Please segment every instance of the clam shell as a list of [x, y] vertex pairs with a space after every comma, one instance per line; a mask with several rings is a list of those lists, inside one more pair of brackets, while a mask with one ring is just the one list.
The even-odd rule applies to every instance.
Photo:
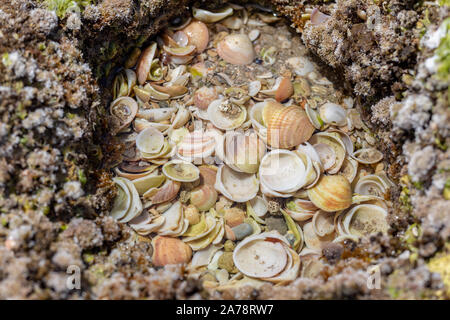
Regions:
[[315, 145], [321, 143], [327, 144], [329, 146], [334, 150], [336, 157], [335, 164], [326, 171], [331, 174], [336, 174], [340, 169], [345, 158], [346, 154], [346, 150], [345, 146], [340, 137], [338, 133], [328, 132], [320, 132], [313, 135], [309, 141], [311, 144]]
[[251, 206], [252, 206], [254, 213], [257, 217], [261, 217], [265, 216], [268, 211], [268, 204], [266, 200], [263, 197], [257, 196], [256, 197], [252, 199], [249, 201]]
[[229, 63], [237, 65], [246, 65], [252, 63], [255, 58], [255, 52], [252, 43], [246, 34], [233, 34], [227, 36], [219, 43], [217, 48], [217, 52], [222, 59]]
[[322, 176], [316, 185], [312, 188], [308, 189], [308, 197], [317, 207], [325, 211], [330, 212], [342, 210], [347, 208], [351, 205], [352, 199], [352, 192], [350, 184], [347, 179], [339, 175], [334, 175], [332, 176]]
[[215, 187], [217, 191], [218, 191], [231, 200], [238, 202], [245, 202], [254, 198], [259, 190], [259, 182], [254, 174], [243, 173], [235, 171], [225, 165], [221, 165], [217, 172]]
[[190, 199], [190, 203], [197, 207], [201, 211], [207, 211], [215, 205], [217, 198], [217, 193], [213, 185], [205, 184], [195, 188], [191, 192]]
[[173, 181], [167, 178], [162, 186], [158, 188], [154, 188], [150, 189], [143, 195], [144, 199], [149, 199], [153, 204], [157, 204], [162, 203], [173, 200], [177, 196], [181, 186], [180, 182]]
[[352, 158], [346, 157], [344, 160], [342, 165], [340, 169], [340, 173], [351, 183], [352, 183], [356, 176], [358, 171], [358, 162]]
[[288, 261], [288, 257], [285, 246], [282, 241], [272, 237], [267, 232], [259, 235], [247, 237], [237, 245], [233, 253], [233, 260], [235, 265], [239, 270], [239, 271], [248, 276], [258, 278], [266, 278], [273, 277], [281, 273], [285, 268]]
[[324, 170], [326, 171], [330, 169], [335, 165], [337, 156], [336, 155], [335, 151], [332, 147], [327, 144], [323, 143], [319, 143], [314, 145], [313, 146], [315, 150], [319, 156], [320, 160], [320, 162], [322, 165]]
[[386, 194], [388, 187], [389, 189], [389, 184], [384, 181], [381, 177], [375, 174], [372, 174], [361, 177], [356, 183], [354, 192], [360, 195], [371, 195], [375, 196], [382, 197]]
[[364, 237], [375, 234], [379, 232], [386, 234], [389, 227], [386, 219], [387, 213], [385, 209], [380, 207], [376, 205], [366, 204], [362, 204], [353, 207], [352, 209], [347, 212], [343, 218], [343, 223], [344, 231], [348, 234], [358, 237]]
[[265, 145], [258, 137], [255, 133], [246, 134], [234, 132], [227, 132], [224, 137], [224, 160], [230, 167], [237, 171], [248, 173], [256, 173], [258, 170], [259, 164], [266, 151]]
[[139, 235], [143, 235], [144, 236], [156, 231], [157, 230], [164, 224], [165, 218], [166, 217], [160, 216], [156, 217], [152, 217], [152, 220], [148, 223], [131, 224], [136, 218], [131, 221], [130, 222], [130, 227], [134, 229]]
[[177, 156], [186, 161], [200, 162], [212, 155], [215, 150], [216, 142], [214, 138], [210, 135], [200, 130], [196, 130], [186, 135], [182, 141], [178, 144], [177, 149]]
[[187, 35], [188, 39], [188, 44], [196, 46], [196, 53], [201, 53], [207, 48], [209, 41], [209, 32], [207, 26], [203, 22], [199, 21], [193, 21], [182, 30]]
[[138, 110], [138, 106], [136, 101], [129, 97], [119, 97], [111, 103], [110, 108], [110, 112], [113, 117], [119, 121], [119, 131], [128, 126], [133, 120], [136, 116]]
[[[219, 129], [226, 130], [230, 130], [235, 129], [241, 126], [245, 121], [247, 116], [247, 112], [245, 107], [237, 105], [232, 105], [222, 99], [218, 99], [210, 103], [207, 111], [209, 119], [213, 125]], [[222, 110], [227, 110], [232, 107], [235, 110], [230, 112], [226, 111], [225, 112]]]
[[145, 119], [151, 122], [161, 122], [167, 120], [169, 120], [175, 112], [177, 112], [178, 108], [176, 107], [170, 107], [166, 108], [146, 109], [140, 109], [138, 112], [137, 117]]
[[194, 7], [192, 10], [192, 14], [194, 18], [203, 22], [208, 23], [212, 23], [217, 22], [233, 14], [233, 9], [230, 7], [225, 7], [224, 9], [217, 11], [214, 12], [203, 9], [197, 8]]
[[263, 280], [275, 283], [281, 283], [285, 284], [294, 280], [297, 278], [300, 268], [301, 263], [299, 255], [293, 250], [289, 248], [286, 248], [287, 253], [290, 261], [289, 262], [283, 271], [278, 275], [274, 277], [268, 278], [262, 278]]
[[125, 178], [121, 178], [119, 177], [115, 179], [123, 179], [123, 181], [128, 189], [130, 193], [131, 203], [129, 208], [125, 215], [119, 218], [118, 219], [119, 222], [125, 223], [131, 220], [140, 215], [143, 209], [143, 207], [138, 193], [136, 189], [131, 181]]
[[181, 160], [171, 160], [163, 165], [162, 170], [163, 174], [170, 179], [175, 181], [184, 182], [191, 182], [195, 181], [199, 179], [199, 174], [200, 172], [198, 168], [194, 165], [192, 163]]
[[346, 125], [347, 123], [347, 116], [346, 111], [344, 108], [337, 104], [329, 102], [328, 102], [323, 105], [319, 107], [319, 114], [321, 118], [325, 123], [333, 125], [342, 126]]
[[364, 148], [353, 152], [352, 157], [357, 161], [364, 164], [373, 164], [378, 162], [382, 160], [383, 159], [383, 155], [381, 152], [374, 148]]
[[144, 130], [150, 127], [152, 127], [160, 131], [164, 134], [170, 127], [170, 125], [156, 122], [151, 122], [147, 120], [139, 118], [136, 118], [133, 122], [133, 127], [136, 132], [139, 133]]
[[165, 180], [165, 176], [163, 175], [158, 175], [156, 171], [151, 173], [146, 175], [146, 176], [133, 180], [132, 182], [134, 185], [140, 196], [141, 195], [142, 195], [147, 191], [152, 188], [156, 188], [160, 186]]
[[305, 106], [305, 111], [312, 125], [317, 129], [321, 129], [321, 128], [323, 125], [323, 120], [320, 118], [319, 113], [314, 110], [310, 107], [309, 103], [306, 103]]
[[262, 86], [260, 81], [258, 80], [254, 81], [251, 81], [248, 85], [248, 94], [250, 97], [254, 97], [255, 96], [260, 92], [261, 86]]
[[157, 48], [157, 44], [155, 41], [142, 52], [137, 64], [136, 69], [136, 73], [139, 85], [140, 84], [144, 84], [147, 79], [148, 74], [150, 70], [152, 61], [156, 54]]
[[187, 263], [191, 260], [192, 254], [191, 248], [182, 241], [176, 238], [157, 236], [152, 240], [153, 252], [152, 261], [153, 265], [158, 266], [163, 266], [172, 264], [176, 264]]
[[334, 223], [334, 213], [327, 212], [320, 210], [314, 214], [312, 221], [312, 226], [314, 230], [314, 231], [318, 236], [323, 237], [325, 236], [333, 233], [335, 228]]
[[200, 88], [195, 92], [193, 97], [195, 106], [202, 110], [207, 110], [210, 103], [217, 99], [218, 95], [215, 87], [207, 87], [205, 86]]
[[293, 152], [279, 149], [278, 150], [274, 150], [266, 154], [261, 161], [261, 164], [259, 170], [259, 174], [260, 180], [266, 184], [271, 189], [275, 191], [287, 193], [290, 192], [294, 192], [299, 189], [305, 184], [306, 174], [306, 169], [304, 164], [300, 158]]
[[110, 213], [111, 216], [117, 220], [118, 220], [124, 217], [130, 209], [132, 197], [130, 191], [127, 186], [125, 182], [124, 178], [116, 177], [112, 179], [117, 188], [117, 194], [114, 200], [113, 207]]
[[212, 165], [208, 166], [207, 165], [203, 165], [199, 167], [200, 172], [201, 182], [203, 184], [207, 184], [213, 186], [214, 186], [215, 182], [216, 182], [217, 168], [217, 167]]
[[[267, 126], [267, 142], [271, 147], [280, 148], [291, 148], [297, 146], [306, 141], [310, 138], [314, 131], [314, 127], [310, 123], [304, 110], [301, 107], [293, 106], [278, 108], [266, 118], [268, 119]], [[264, 109], [269, 108], [276, 102], [269, 102]]]
[[332, 234], [323, 237], [318, 236], [314, 230], [314, 229], [312, 221], [311, 221], [304, 224], [303, 229], [304, 240], [307, 248], [315, 250], [321, 252], [322, 250], [322, 246], [326, 243], [333, 241], [334, 235]]
[[136, 139], [136, 146], [138, 150], [145, 153], [154, 154], [158, 153], [163, 148], [164, 142], [164, 135], [158, 130], [152, 127], [149, 127], [139, 133]]
[[175, 230], [179, 228], [180, 224], [183, 220], [183, 208], [180, 201], [175, 201], [162, 215], [165, 219], [164, 224], [157, 230], [158, 234], [166, 233], [166, 232]]

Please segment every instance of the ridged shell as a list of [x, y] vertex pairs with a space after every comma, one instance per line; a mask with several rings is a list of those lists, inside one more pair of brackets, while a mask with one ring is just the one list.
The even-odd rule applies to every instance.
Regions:
[[319, 208], [325, 211], [330, 212], [342, 210], [350, 207], [352, 200], [352, 192], [350, 184], [347, 179], [340, 175], [333, 175], [331, 176], [323, 176], [314, 187], [307, 191], [310, 200]]
[[304, 110], [298, 106], [288, 106], [276, 111], [268, 117], [267, 130], [267, 143], [271, 146], [277, 148], [291, 148], [297, 146], [306, 141], [311, 137], [315, 129], [311, 124]]

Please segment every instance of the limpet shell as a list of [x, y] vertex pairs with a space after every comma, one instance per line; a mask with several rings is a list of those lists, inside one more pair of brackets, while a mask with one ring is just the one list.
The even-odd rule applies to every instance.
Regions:
[[195, 181], [199, 179], [199, 169], [194, 165], [192, 163], [181, 160], [172, 160], [163, 165], [162, 170], [164, 175], [172, 180], [182, 182], [191, 182]]

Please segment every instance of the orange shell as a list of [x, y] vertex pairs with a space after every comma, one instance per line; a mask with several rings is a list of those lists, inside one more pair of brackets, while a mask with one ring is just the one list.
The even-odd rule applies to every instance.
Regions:
[[270, 146], [277, 148], [283, 148], [288, 149], [297, 146], [306, 141], [311, 137], [315, 129], [309, 120], [304, 110], [298, 106], [290, 106], [288, 107], [284, 107], [274, 112], [270, 116], [267, 126], [267, 141]]
[[153, 248], [153, 252], [152, 261], [154, 266], [164, 266], [170, 264], [176, 264], [187, 263], [191, 260], [192, 254], [192, 250], [189, 245], [185, 244], [182, 240], [176, 238], [160, 236], [156, 236], [152, 242]]
[[189, 45], [194, 45], [196, 48], [196, 52], [199, 53], [203, 52], [207, 48], [209, 41], [209, 31], [205, 23], [195, 20], [188, 25], [181, 31], [185, 32], [188, 37], [189, 41]]

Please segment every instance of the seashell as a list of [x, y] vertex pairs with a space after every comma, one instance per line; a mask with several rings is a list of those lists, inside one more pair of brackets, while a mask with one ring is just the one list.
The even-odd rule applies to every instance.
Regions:
[[196, 46], [196, 53], [201, 53], [207, 48], [209, 41], [209, 31], [207, 27], [203, 22], [199, 21], [193, 21], [182, 30], [187, 35], [188, 39], [188, 44]]
[[183, 235], [183, 241], [186, 242], [190, 242], [201, 239], [205, 237], [213, 231], [217, 224], [217, 220], [210, 215], [207, 215], [205, 219], [204, 220], [204, 215], [202, 215], [202, 220], [197, 224], [190, 226], [187, 230]]
[[357, 161], [360, 163], [367, 164], [373, 164], [378, 162], [382, 160], [383, 159], [383, 155], [381, 152], [374, 148], [364, 148], [354, 152], [351, 156]]
[[178, 129], [182, 127], [191, 119], [191, 115], [190, 111], [183, 106], [184, 105], [179, 105], [177, 114], [173, 120], [171, 125], [172, 129]]
[[221, 99], [212, 101], [209, 106], [207, 111], [209, 119], [213, 125], [219, 129], [226, 130], [230, 130], [235, 129], [241, 126], [245, 121], [247, 116], [247, 112], [245, 107], [235, 104], [229, 103], [228, 101]]
[[302, 144], [301, 144], [297, 147], [297, 151], [301, 152], [305, 154], [309, 157], [310, 157], [312, 161], [318, 162], [320, 165], [321, 163], [320, 157], [316, 150], [310, 143], [306, 142]]
[[125, 223], [131, 220], [140, 215], [143, 209], [141, 201], [138, 193], [136, 189], [131, 181], [125, 178], [120, 177], [116, 177], [112, 179], [118, 187], [118, 194], [115, 199], [111, 215], [119, 221]]
[[350, 206], [352, 201], [352, 192], [350, 184], [347, 179], [339, 175], [334, 175], [332, 176], [322, 176], [316, 185], [312, 188], [308, 189], [308, 197], [314, 204], [314, 205], [323, 210], [329, 212], [344, 210]]
[[251, 173], [256, 173], [258, 170], [259, 164], [266, 151], [266, 148], [263, 142], [262, 142], [255, 133], [246, 134], [234, 132], [228, 132], [224, 137], [224, 161], [233, 169], [240, 172]]
[[193, 97], [195, 106], [202, 110], [207, 110], [210, 103], [217, 99], [218, 95], [215, 87], [207, 87], [205, 86], [200, 88], [195, 92]]
[[189, 40], [188, 36], [184, 30], [183, 31], [179, 30], [173, 34], [172, 38], [176, 43], [179, 47], [186, 47], [188, 44]]
[[316, 8], [314, 8], [311, 13], [310, 18], [311, 24], [315, 26], [316, 26], [325, 22], [331, 17], [321, 12]]
[[253, 29], [249, 32], [248, 36], [249, 38], [252, 42], [254, 41], [259, 37], [260, 33], [261, 32], [257, 29]]
[[213, 207], [217, 200], [217, 193], [213, 185], [208, 184], [204, 184], [200, 186], [195, 188], [191, 192], [190, 199], [190, 203], [196, 207], [201, 211], [206, 211]]
[[161, 216], [153, 217], [155, 216], [150, 216], [147, 211], [144, 211], [141, 215], [135, 218], [129, 222], [130, 227], [135, 230], [138, 234], [144, 236], [149, 234], [157, 230], [164, 224], [165, 218], [166, 217]]
[[250, 200], [249, 202], [253, 209], [254, 213], [257, 217], [261, 217], [265, 216], [268, 211], [268, 204], [266, 200], [263, 197], [257, 196], [256, 197]]
[[164, 133], [170, 128], [169, 124], [160, 123], [156, 122], [151, 122], [141, 118], [136, 118], [133, 122], [133, 127], [136, 132], [139, 133], [144, 130], [151, 127], [156, 129], [163, 133]]
[[283, 284], [288, 283], [294, 280], [298, 277], [298, 275], [300, 268], [301, 263], [299, 255], [293, 250], [289, 248], [285, 248], [288, 254], [288, 258], [290, 258], [288, 263], [284, 270], [278, 275], [274, 277], [268, 278], [261, 278], [264, 280], [275, 283], [281, 283]]
[[171, 160], [163, 165], [162, 170], [163, 174], [170, 179], [175, 181], [184, 182], [191, 182], [195, 181], [199, 179], [199, 169], [194, 165], [188, 162], [181, 160]]
[[168, 136], [170, 140], [171, 141], [176, 144], [180, 143], [184, 138], [188, 133], [189, 135], [189, 130], [185, 127], [180, 127], [182, 128], [168, 130]]
[[248, 95], [251, 97], [253, 97], [257, 95], [261, 88], [261, 82], [258, 80], [257, 80], [249, 83], [248, 88]]
[[195, 252], [189, 265], [189, 268], [195, 269], [200, 267], [207, 266], [211, 261], [215, 255], [222, 247], [222, 245], [212, 245], [202, 250], [198, 251]]
[[225, 26], [227, 28], [234, 30], [239, 30], [242, 28], [243, 24], [243, 23], [242, 19], [236, 16], [231, 16], [223, 20], [221, 24]]
[[383, 208], [376, 205], [366, 204], [361, 204], [354, 207], [346, 213], [343, 218], [343, 223], [344, 231], [348, 234], [358, 237], [365, 237], [379, 233], [387, 234], [389, 226], [386, 219], [387, 215], [387, 211]]
[[355, 189], [354, 192], [360, 195], [371, 195], [383, 198], [390, 186], [390, 185], [379, 176], [375, 174], [370, 174], [360, 178], [355, 185]]
[[222, 240], [224, 233], [224, 226], [223, 219], [218, 220], [220, 221], [215, 222], [215, 224], [211, 231], [210, 231], [205, 235], [202, 237], [195, 240], [187, 241], [185, 237], [184, 241], [194, 250], [197, 251], [205, 248], [212, 243], [213, 244], [217, 244]]
[[309, 121], [305, 112], [301, 107], [294, 106], [285, 107], [274, 101], [267, 101], [263, 111], [263, 119], [267, 126], [267, 142], [271, 147], [280, 148], [291, 148], [299, 145], [309, 139], [314, 131], [314, 128]]
[[135, 100], [129, 97], [119, 97], [111, 103], [110, 108], [110, 112], [113, 117], [118, 120], [119, 124], [119, 131], [128, 126], [133, 120], [136, 116], [138, 110], [138, 106]]
[[319, 113], [314, 110], [310, 107], [309, 103], [308, 103], [306, 104], [305, 105], [305, 111], [312, 125], [317, 129], [321, 129], [324, 123], [322, 119], [320, 118]]
[[306, 172], [305, 166], [301, 159], [293, 152], [279, 149], [278, 150], [274, 150], [266, 154], [261, 161], [259, 169], [259, 179], [272, 190], [285, 193], [294, 192], [299, 189], [305, 184]]
[[287, 64], [291, 66], [295, 73], [299, 76], [305, 76], [311, 72], [315, 69], [314, 66], [310, 60], [305, 57], [300, 56], [302, 57], [293, 57], [286, 60]]
[[141, 54], [138, 61], [136, 68], [136, 73], [139, 85], [140, 84], [144, 84], [147, 79], [151, 66], [153, 60], [156, 55], [157, 49], [157, 44], [158, 43], [154, 42], [144, 50]]
[[168, 94], [170, 97], [175, 98], [180, 97], [188, 92], [188, 89], [184, 86], [177, 85], [165, 86], [161, 86], [154, 84], [149, 83], [151, 84], [150, 85], [153, 89], [158, 91], [160, 93]]
[[[285, 212], [293, 219], [300, 222], [305, 221], [313, 217], [314, 214], [317, 209], [310, 201], [306, 200], [298, 199], [293, 200], [295, 201], [291, 201], [286, 204]], [[307, 202], [302, 202], [302, 201], [306, 201]]]
[[138, 150], [145, 153], [154, 154], [158, 153], [163, 148], [164, 142], [164, 135], [158, 130], [154, 128], [150, 127], [139, 133], [136, 139], [136, 146]]
[[257, 13], [258, 17], [265, 23], [270, 24], [278, 21], [282, 18], [276, 16], [272, 14], [267, 14]]
[[135, 187], [139, 194], [139, 195], [143, 195], [146, 191], [152, 188], [156, 188], [160, 186], [165, 180], [165, 176], [163, 175], [158, 175], [156, 171], [136, 179], [132, 181]]
[[354, 148], [353, 143], [348, 134], [344, 132], [341, 130], [331, 128], [328, 130], [329, 132], [338, 133], [342, 141], [345, 146], [346, 151], [348, 155], [352, 155], [354, 152]]
[[198, 208], [192, 204], [191, 204], [184, 208], [184, 217], [189, 221], [189, 225], [194, 225], [198, 223], [199, 223], [201, 218], [204, 218], [204, 215], [200, 215]]
[[176, 201], [161, 215], [165, 217], [165, 221], [163, 225], [157, 230], [158, 234], [163, 235], [169, 235], [170, 232], [178, 229], [180, 225], [180, 222], [184, 221], [183, 208], [180, 201]]
[[323, 105], [319, 107], [319, 113], [320, 117], [325, 123], [338, 126], [345, 126], [347, 123], [346, 110], [342, 107], [341, 106], [334, 103], [328, 102]]
[[319, 237], [323, 237], [327, 235], [329, 235], [333, 233], [335, 228], [334, 225], [334, 213], [327, 212], [320, 210], [314, 214], [312, 221], [312, 226], [314, 231]]
[[162, 186], [158, 188], [153, 188], [149, 190], [143, 194], [144, 199], [149, 199], [153, 204], [157, 204], [162, 203], [173, 200], [177, 196], [181, 186], [180, 182], [169, 180], [171, 179], [167, 179]]
[[171, 47], [164, 45], [163, 47], [164, 51], [168, 53], [172, 56], [179, 57], [185, 57], [191, 54], [196, 50], [196, 46], [194, 45], [190, 45], [183, 47]]
[[330, 234], [324, 237], [319, 237], [321, 236], [317, 235], [314, 229], [312, 221], [310, 221], [303, 225], [303, 232], [306, 248], [321, 252], [322, 250], [323, 245], [332, 241], [334, 237], [334, 234]]
[[288, 256], [285, 249], [286, 243], [279, 239], [281, 237], [278, 232], [267, 232], [257, 235], [248, 237], [237, 245], [233, 253], [233, 260], [236, 267], [244, 274], [250, 277], [259, 278], [267, 278], [276, 276], [284, 270], [288, 261]]
[[224, 210], [224, 214], [223, 216], [226, 224], [232, 228], [243, 223], [246, 216], [244, 211], [236, 207], [231, 207], [233, 208], [225, 208]]
[[201, 182], [203, 184], [207, 184], [213, 186], [215, 185], [217, 172], [217, 167], [216, 167], [212, 165], [206, 166], [208, 165], [203, 165], [199, 167]]
[[159, 59], [154, 59], [151, 64], [150, 70], [147, 77], [147, 80], [154, 81], [160, 81], [163, 79], [165, 71], [165, 68], [162, 67], [160, 62]]
[[246, 34], [233, 34], [227, 36], [219, 43], [217, 48], [217, 52], [222, 59], [229, 63], [236, 65], [246, 65], [252, 63], [255, 58], [255, 52], [252, 43]]
[[358, 171], [358, 162], [352, 158], [346, 157], [340, 169], [340, 173], [351, 183], [352, 183], [356, 176]]
[[167, 120], [169, 120], [172, 116], [178, 109], [177, 107], [168, 107], [166, 108], [144, 109], [140, 109], [138, 112], [137, 117], [145, 119], [151, 122], [161, 122]]
[[189, 15], [181, 17], [176, 17], [172, 20], [170, 24], [169, 29], [174, 30], [176, 30], [174, 31], [182, 29], [185, 27], [192, 21], [192, 17]]
[[216, 143], [214, 137], [200, 130], [196, 130], [186, 135], [182, 141], [178, 144], [177, 149], [177, 156], [183, 160], [188, 161], [200, 162], [212, 155], [215, 149], [215, 145]]
[[332, 147], [327, 144], [323, 143], [319, 143], [314, 145], [313, 146], [315, 150], [319, 156], [320, 160], [320, 162], [322, 165], [324, 170], [326, 171], [332, 168], [336, 163], [336, 157], [337, 159], [336, 153]]
[[321, 143], [326, 144], [331, 147], [334, 151], [336, 158], [334, 165], [326, 171], [331, 174], [336, 174], [340, 169], [345, 158], [346, 152], [346, 148], [344, 144], [341, 139], [339, 134], [334, 132], [320, 132], [313, 135], [309, 141], [311, 144], [315, 145]]
[[245, 202], [255, 197], [259, 189], [259, 182], [254, 174], [243, 173], [235, 171], [225, 165], [221, 165], [218, 170], [217, 173], [215, 186], [216, 190], [223, 194], [227, 198], [236, 202]]
[[152, 241], [153, 250], [152, 261], [153, 265], [158, 266], [163, 266], [173, 264], [178, 264], [187, 263], [191, 260], [192, 254], [191, 248], [182, 241], [176, 238], [160, 236], [156, 236]]
[[196, 19], [206, 23], [212, 23], [217, 22], [233, 14], [233, 9], [230, 7], [226, 7], [218, 11], [213, 12], [203, 9], [193, 7], [192, 12], [193, 17]]
[[286, 77], [279, 77], [272, 88], [268, 90], [261, 90], [260, 92], [267, 95], [272, 96], [274, 96], [276, 101], [281, 102], [285, 100], [291, 96], [294, 92], [294, 89], [292, 84], [290, 80]]
[[116, 177], [112, 179], [117, 188], [117, 194], [114, 200], [113, 206], [110, 214], [114, 219], [118, 220], [122, 218], [126, 215], [129, 210], [131, 206], [131, 194], [125, 182], [124, 178]]
[[165, 138], [162, 149], [159, 152], [155, 153], [151, 153], [141, 152], [141, 154], [142, 158], [151, 162], [155, 164], [163, 164], [167, 162], [168, 161], [167, 159], [174, 155], [175, 146], [167, 140]]

